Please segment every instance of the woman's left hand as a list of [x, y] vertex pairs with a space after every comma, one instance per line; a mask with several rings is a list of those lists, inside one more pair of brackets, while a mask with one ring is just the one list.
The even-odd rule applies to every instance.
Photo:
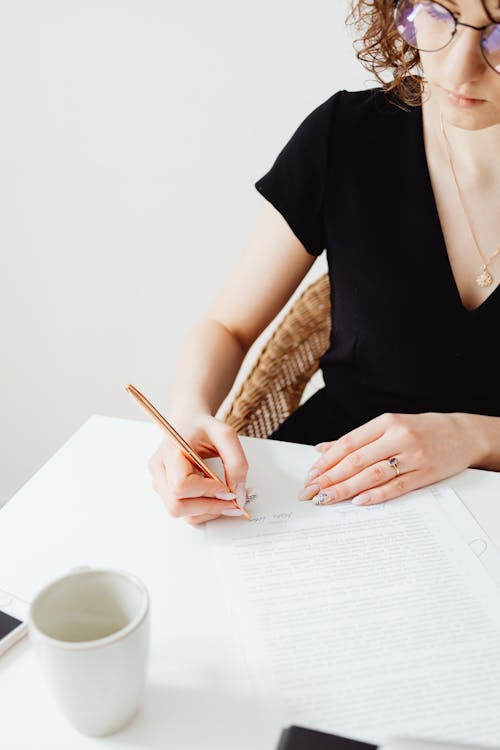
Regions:
[[[484, 443], [484, 437], [473, 425], [469, 414], [428, 412], [416, 414], [385, 413], [371, 420], [334, 441], [322, 443], [315, 447], [323, 453], [310, 469], [318, 473], [314, 476], [309, 473], [299, 499], [311, 500], [318, 505], [329, 504], [349, 499], [356, 505], [373, 505], [398, 497], [407, 492], [441, 480], [457, 473], [481, 460]], [[388, 459], [397, 458], [399, 476]]]

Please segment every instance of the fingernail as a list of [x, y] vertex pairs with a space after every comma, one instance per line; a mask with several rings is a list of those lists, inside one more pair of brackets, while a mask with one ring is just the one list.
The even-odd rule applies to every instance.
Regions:
[[314, 449], [318, 451], [321, 451], [324, 445], [325, 447], [326, 443], [327, 442], [321, 442], [315, 445], [314, 444]]
[[298, 500], [309, 500], [317, 494], [321, 489], [319, 485], [313, 485], [308, 487], [301, 491], [298, 495]]
[[228, 501], [236, 499], [236, 494], [229, 492], [219, 492], [221, 493], [216, 493], [215, 497], [218, 499]]
[[236, 492], [236, 500], [241, 509], [245, 506], [247, 496], [247, 490], [245, 482], [242, 481], [237, 483], [235, 490]]
[[312, 502], [316, 505], [322, 505], [326, 503], [329, 499], [333, 499], [333, 497], [324, 492], [321, 492], [313, 498]]
[[371, 494], [369, 493], [364, 493], [359, 495], [352, 498], [351, 502], [355, 505], [363, 505], [368, 503], [372, 498]]
[[246, 502], [247, 504], [254, 501], [257, 497], [257, 493], [254, 493], [252, 489], [253, 488], [246, 488], [247, 494]]
[[223, 510], [221, 515], [228, 516], [233, 516], [231, 517], [238, 516], [242, 516], [243, 514], [243, 510], [234, 508], [234, 509]]
[[313, 479], [318, 476], [321, 473], [319, 469], [314, 468], [309, 471], [307, 475], [307, 480], [305, 481], [309, 481]]

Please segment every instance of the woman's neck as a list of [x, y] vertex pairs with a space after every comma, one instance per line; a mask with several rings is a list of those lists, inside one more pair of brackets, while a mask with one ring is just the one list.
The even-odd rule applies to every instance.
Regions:
[[[456, 172], [461, 176], [461, 184], [483, 188], [493, 184], [497, 185], [500, 177], [500, 124], [495, 124], [489, 127], [473, 130], [455, 126], [448, 122], [443, 113], [443, 123], [449, 143]], [[442, 136], [440, 118], [440, 107], [436, 97], [432, 96], [432, 90], [429, 96], [425, 95], [423, 107], [427, 109], [428, 123], [431, 127], [434, 142], [440, 151], [445, 155], [445, 145]]]

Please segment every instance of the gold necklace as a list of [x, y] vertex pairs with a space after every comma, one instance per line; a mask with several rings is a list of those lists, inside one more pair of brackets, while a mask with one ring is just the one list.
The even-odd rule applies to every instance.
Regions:
[[443, 125], [442, 113], [440, 112], [441, 131], [444, 139], [448, 159], [457, 191], [469, 228], [471, 234], [474, 240], [477, 249], [483, 263], [482, 269], [476, 278], [476, 284], [480, 287], [487, 287], [491, 286], [494, 280], [487, 268], [494, 259], [500, 252], [500, 246], [487, 262], [480, 249], [464, 204], [463, 198], [459, 187], [454, 167], [452, 162], [449, 144]]

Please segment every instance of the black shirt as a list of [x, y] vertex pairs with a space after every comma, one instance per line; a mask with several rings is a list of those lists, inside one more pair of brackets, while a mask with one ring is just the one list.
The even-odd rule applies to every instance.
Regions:
[[330, 346], [319, 363], [326, 383], [269, 437], [296, 442], [313, 443], [338, 437], [382, 413], [463, 412], [500, 416], [499, 351], [500, 293], [498, 286], [478, 308], [469, 311], [463, 305], [450, 265], [429, 175], [424, 144], [421, 106], [402, 109], [380, 87], [359, 91], [338, 91], [307, 116], [278, 155], [272, 167], [254, 186], [278, 209], [307, 251], [316, 256], [326, 249], [331, 289], [332, 324]]

